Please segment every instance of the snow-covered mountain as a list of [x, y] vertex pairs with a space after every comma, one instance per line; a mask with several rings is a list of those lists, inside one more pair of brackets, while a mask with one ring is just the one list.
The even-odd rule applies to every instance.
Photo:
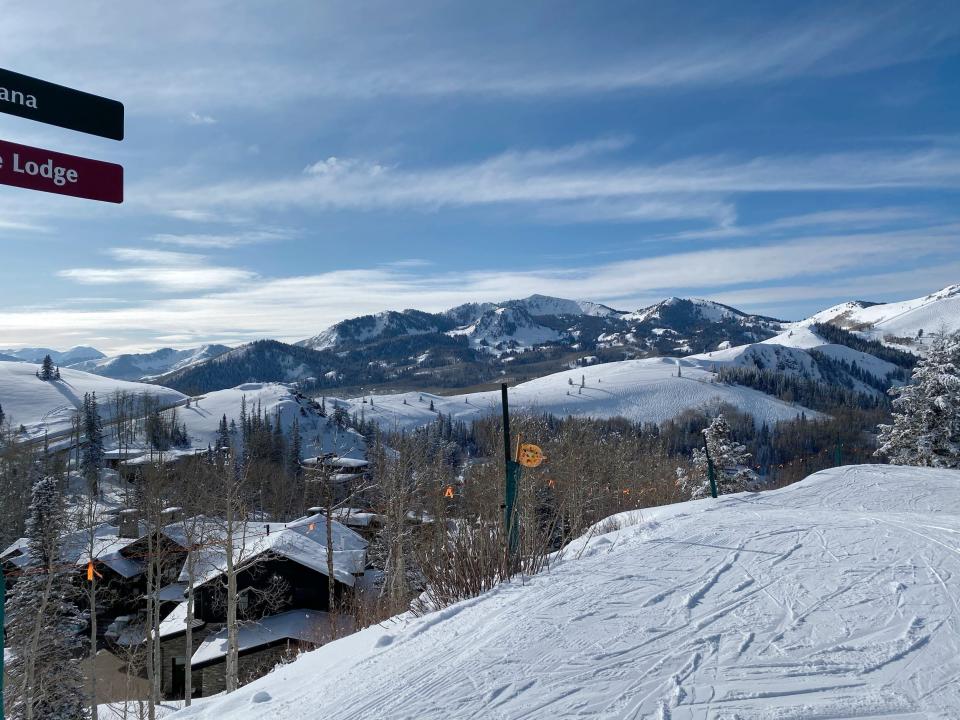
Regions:
[[799, 324], [806, 325], [813, 323], [831, 323], [892, 345], [902, 346], [915, 351], [922, 350], [925, 336], [931, 335], [943, 329], [951, 333], [960, 330], [960, 284], [950, 286], [920, 298], [892, 303], [873, 303], [861, 301], [846, 302], [815, 314]]
[[313, 349], [338, 351], [363, 348], [368, 352], [380, 351], [382, 360], [396, 364], [405, 358], [389, 355], [393, 348], [404, 347], [397, 339], [421, 335], [436, 337], [443, 334], [464, 339], [471, 349], [494, 356], [542, 347], [593, 352], [597, 349], [634, 354], [686, 354], [713, 348], [724, 341], [733, 344], [763, 340], [779, 331], [783, 323], [772, 318], [752, 315], [711, 301], [673, 298], [633, 312], [614, 309], [599, 303], [537, 295], [496, 303], [468, 303], [440, 313], [426, 313], [414, 310], [390, 311], [343, 321], [298, 344]]
[[960, 526], [960, 471], [864, 465], [828, 469], [781, 490], [723, 496], [620, 514], [569, 547], [547, 570], [419, 618], [407, 613], [321, 647], [230, 694], [201, 701], [173, 716], [177, 720], [280, 720], [296, 713], [332, 720], [399, 717], [432, 720], [455, 718], [699, 718], [808, 720], [834, 718], [956, 718], [960, 702], [960, 615], [951, 579], [960, 575], [960, 558], [955, 549]]
[[167, 373], [183, 369], [218, 356], [230, 350], [227, 346], [214, 344], [183, 350], [164, 348], [148, 353], [124, 354], [96, 359], [70, 364], [71, 368], [117, 379], [132, 380], [149, 380]]
[[59, 351], [49, 348], [32, 348], [6, 349], [0, 350], [4, 354], [25, 361], [39, 363], [48, 354], [56, 365], [67, 366], [85, 361], [100, 359], [106, 357], [103, 353], [94, 348], [86, 346], [77, 346], [65, 351]]
[[564, 336], [564, 332], [538, 323], [527, 309], [521, 306], [509, 306], [497, 307], [484, 313], [471, 324], [448, 332], [452, 336], [463, 336], [467, 338], [471, 347], [497, 354], [502, 351], [523, 350], [537, 346], [560, 341]]
[[210, 359], [192, 364], [151, 378], [153, 382], [176, 388], [191, 395], [230, 388], [249, 382], [292, 382], [321, 377], [328, 369], [323, 363], [323, 354], [309, 348], [287, 344], [271, 340], [260, 340], [231, 349]]
[[168, 407], [186, 401], [186, 396], [169, 388], [108, 378], [68, 368], [60, 368], [61, 380], [44, 381], [35, 376], [40, 365], [24, 362], [2, 362], [0, 366], [0, 403], [12, 427], [24, 426], [25, 432], [23, 439], [39, 440], [47, 433], [51, 439], [69, 432], [76, 410], [81, 408], [85, 393], [96, 393], [104, 421], [108, 423], [113, 409], [109, 400], [114, 393], [148, 394], [156, 398], [161, 407]]
[[377, 340], [407, 335], [416, 335], [442, 332], [454, 325], [451, 321], [439, 315], [409, 309], [401, 312], [395, 311], [388, 311], [346, 320], [334, 325], [315, 336], [297, 343], [298, 345], [318, 350], [346, 347]]

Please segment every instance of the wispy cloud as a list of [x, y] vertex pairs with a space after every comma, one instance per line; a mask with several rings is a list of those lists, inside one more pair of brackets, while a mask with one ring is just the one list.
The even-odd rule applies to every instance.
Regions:
[[199, 113], [195, 111], [192, 111], [188, 114], [187, 119], [188, 123], [194, 125], [212, 125], [217, 123], [217, 120], [213, 116]]
[[477, 163], [421, 169], [407, 168], [354, 159], [331, 158], [312, 164], [298, 175], [279, 179], [216, 184], [178, 192], [143, 187], [140, 201], [202, 212], [220, 208], [278, 208], [301, 207], [320, 209], [423, 208], [501, 204], [570, 205], [566, 212], [590, 212], [592, 202], [596, 215], [644, 220], [684, 216], [683, 207], [689, 207], [689, 217], [728, 216], [732, 211], [721, 203], [723, 197], [739, 193], [859, 191], [887, 188], [960, 188], [960, 149], [940, 148], [899, 152], [852, 152], [803, 156], [764, 156], [743, 160], [720, 157], [693, 157], [657, 165], [623, 162], [596, 167], [594, 163], [578, 163], [585, 158], [578, 145], [533, 153], [508, 152]]
[[238, 268], [209, 265], [205, 255], [140, 248], [118, 247], [108, 249], [106, 253], [119, 262], [134, 263], [132, 267], [91, 267], [71, 268], [58, 271], [58, 276], [86, 285], [114, 285], [138, 283], [147, 285], [162, 292], [180, 292], [217, 289], [233, 286], [256, 277], [256, 273]]
[[231, 234], [205, 234], [201, 233], [173, 234], [156, 234], [150, 239], [160, 243], [192, 248], [227, 249], [240, 246], [280, 241], [288, 239], [294, 236], [294, 232], [287, 230], [274, 229], [243, 232]]

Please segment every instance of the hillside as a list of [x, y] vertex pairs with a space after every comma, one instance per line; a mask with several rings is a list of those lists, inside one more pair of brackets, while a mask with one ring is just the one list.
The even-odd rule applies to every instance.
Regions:
[[787, 488], [758, 494], [739, 494], [640, 511], [620, 519], [621, 528], [574, 544], [550, 570], [418, 619], [404, 616], [329, 644], [226, 696], [204, 701], [173, 716], [180, 720], [273, 720], [301, 714], [326, 718], [562, 718], [574, 717], [754, 720], [815, 720], [865, 718], [955, 718], [960, 699], [960, 614], [951, 579], [960, 575], [960, 557], [955, 548], [960, 526], [960, 472], [864, 465], [825, 470]]
[[75, 411], [82, 406], [85, 392], [96, 392], [104, 422], [110, 420], [112, 409], [108, 400], [116, 393], [147, 394], [156, 397], [161, 406], [170, 406], [186, 401], [185, 395], [166, 387], [117, 380], [61, 367], [61, 381], [43, 381], [36, 377], [39, 365], [23, 362], [0, 362], [0, 404], [13, 427], [25, 426], [27, 438], [37, 440], [47, 432], [51, 437], [69, 432]]
[[922, 336], [935, 333], [942, 329], [952, 333], [960, 330], [960, 285], [953, 285], [917, 299], [888, 303], [870, 303], [859, 301], [847, 302], [817, 313], [801, 323], [805, 325], [817, 322], [828, 322], [889, 344], [898, 345], [914, 350], [922, 350]]
[[[687, 359], [651, 358], [610, 363], [560, 372], [517, 385], [511, 389], [511, 405], [514, 410], [566, 416], [603, 418], [622, 417], [638, 422], [659, 423], [675, 417], [685, 411], [711, 407], [726, 403], [754, 416], [758, 423], [793, 419], [803, 412], [810, 418], [818, 414], [799, 406], [790, 405], [750, 388], [715, 383], [715, 374]], [[415, 392], [374, 396], [372, 405], [365, 397], [336, 402], [347, 404], [348, 410], [389, 429], [411, 428], [431, 422], [439, 411], [457, 420], [468, 421], [485, 414], [500, 412], [500, 391], [441, 396]], [[678, 361], [683, 375], [677, 378]]]
[[329, 418], [319, 415], [319, 407], [308, 399], [295, 393], [287, 386], [275, 383], [248, 383], [230, 389], [213, 392], [193, 398], [189, 407], [180, 407], [177, 412], [178, 422], [185, 423], [193, 448], [204, 449], [209, 445], [215, 445], [220, 421], [222, 417], [239, 422], [242, 402], [246, 402], [248, 415], [259, 409], [273, 420], [279, 415], [286, 438], [290, 438], [295, 417], [299, 421], [303, 456], [308, 457], [328, 453], [353, 457], [363, 457], [366, 445], [363, 437], [353, 430], [338, 428]]

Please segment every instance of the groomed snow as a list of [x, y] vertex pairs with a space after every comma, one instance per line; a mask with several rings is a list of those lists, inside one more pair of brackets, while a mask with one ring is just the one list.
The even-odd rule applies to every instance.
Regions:
[[[681, 360], [682, 377], [676, 377], [678, 360], [671, 358], [651, 358], [609, 363], [560, 372], [517, 385], [510, 390], [511, 407], [515, 410], [550, 413], [559, 416], [606, 418], [620, 416], [636, 421], [660, 423], [673, 418], [684, 412], [727, 403], [754, 416], [758, 423], [792, 419], [805, 412], [808, 417], [816, 417], [817, 413], [799, 406], [789, 404], [750, 388], [714, 383], [715, 373], [686, 359]], [[431, 422], [438, 411], [457, 420], [471, 421], [479, 416], [500, 411], [500, 391], [440, 396], [415, 392], [374, 397], [373, 405], [358, 398], [346, 401], [349, 411], [375, 421], [385, 428], [407, 429]], [[432, 399], [435, 411], [429, 410]], [[580, 392], [582, 378], [586, 384]]]
[[960, 472], [884, 466], [852, 466], [822, 472], [783, 490], [702, 500], [645, 511], [630, 526], [576, 545], [551, 570], [418, 619], [406, 617], [368, 629], [320, 648], [227, 696], [216, 697], [182, 711], [176, 718], [250, 720], [315, 717], [325, 720], [491, 718], [604, 718], [821, 720], [846, 718], [955, 719], [960, 707], [960, 616], [956, 580], [960, 575]]

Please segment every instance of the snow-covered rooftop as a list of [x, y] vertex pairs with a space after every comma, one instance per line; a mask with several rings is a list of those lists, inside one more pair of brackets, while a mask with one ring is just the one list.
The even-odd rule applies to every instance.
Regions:
[[[284, 557], [323, 574], [327, 574], [326, 519], [322, 514], [317, 514], [288, 523], [249, 522], [237, 526], [234, 537], [234, 561], [241, 568], [267, 553]], [[351, 587], [354, 583], [354, 575], [362, 573], [365, 569], [367, 540], [335, 520], [332, 525], [334, 578]], [[226, 572], [226, 556], [224, 550], [208, 538], [205, 547], [195, 551], [195, 581], [198, 586]], [[178, 580], [183, 582], [188, 580], [186, 562]], [[219, 533], [218, 537], [224, 537], [224, 529], [214, 527], [208, 535]]]
[[[238, 631], [238, 645], [240, 653], [287, 639], [320, 645], [329, 641], [332, 636], [329, 616], [326, 612], [311, 610], [292, 610], [280, 614], [263, 618], [257, 622], [241, 626]], [[195, 667], [219, 660], [227, 655], [227, 634], [225, 630], [207, 637], [191, 658], [191, 664]], [[342, 615], [339, 619], [341, 626], [349, 624], [348, 618]]]

